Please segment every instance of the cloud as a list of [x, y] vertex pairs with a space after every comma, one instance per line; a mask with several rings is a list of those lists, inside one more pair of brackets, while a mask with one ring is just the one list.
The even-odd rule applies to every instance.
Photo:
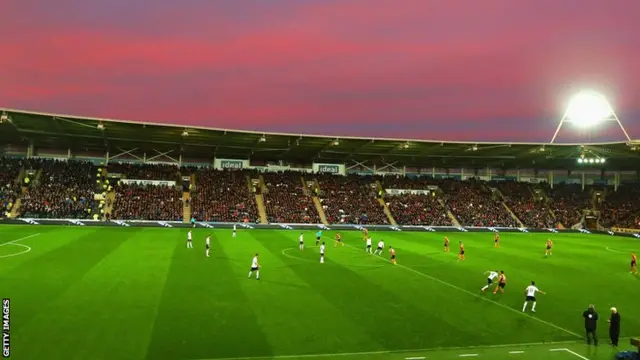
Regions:
[[[378, 0], [323, 1], [219, 2], [191, 2], [177, 8], [173, 2], [161, 0], [152, 9], [138, 1], [64, 1], [49, 13], [40, 1], [9, 2], [5, 13], [19, 12], [33, 16], [9, 16], [0, 26], [0, 31], [11, 36], [4, 40], [0, 68], [0, 79], [11, 86], [0, 86], [0, 105], [96, 116], [266, 130], [270, 128], [300, 132], [339, 133], [408, 137], [420, 136], [502, 138], [528, 136], [537, 138], [554, 129], [570, 94], [586, 86], [606, 92], [621, 113], [640, 114], [640, 69], [640, 49], [633, 9], [640, 11], [640, 2], [623, 0], [606, 5], [596, 0], [583, 0], [578, 10], [572, 1], [529, 1], [487, 0], [475, 7], [464, 0], [437, 3], [414, 0], [393, 2]], [[638, 135], [640, 128], [630, 121], [630, 130]]]

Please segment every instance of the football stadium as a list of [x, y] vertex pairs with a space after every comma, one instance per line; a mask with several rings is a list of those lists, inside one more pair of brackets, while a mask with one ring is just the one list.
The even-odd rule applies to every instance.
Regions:
[[[640, 279], [633, 259], [640, 250], [640, 152], [634, 140], [608, 143], [476, 143], [323, 136], [253, 132], [153, 124], [3, 109], [0, 130], [1, 157], [0, 294], [3, 299], [3, 357], [13, 359], [174, 359], [178, 360], [303, 359], [528, 359], [587, 360], [610, 359], [622, 350], [637, 350], [640, 331]], [[583, 313], [591, 303], [599, 314], [599, 346], [586, 345]], [[608, 320], [614, 307], [622, 316], [618, 347], [609, 346]], [[565, 118], [560, 122], [586, 120], [599, 111], [587, 107], [589, 116]]]

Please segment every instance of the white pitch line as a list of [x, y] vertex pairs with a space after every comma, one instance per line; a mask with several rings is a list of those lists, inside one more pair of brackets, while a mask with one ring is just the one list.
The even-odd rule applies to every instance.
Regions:
[[25, 254], [31, 251], [32, 250], [31, 247], [30, 247], [26, 245], [15, 243], [7, 243], [1, 245], [5, 245], [18, 246], [27, 249], [20, 252], [3, 255], [0, 255], [0, 258], [6, 258], [21, 255]]
[[461, 354], [457, 356], [461, 357], [475, 357], [479, 355], [477, 354]]
[[606, 250], [610, 252], [621, 254], [627, 254], [632, 252], [624, 252], [613, 249], [612, 249], [607, 246], [608, 247], [605, 247]]
[[25, 250], [15, 253], [3, 255], [0, 256], [0, 258], [5, 258], [17, 256], [25, 254], [31, 251], [33, 249], [32, 248], [26, 245], [17, 243], [17, 242], [28, 239], [36, 236], [41, 234], [40, 233], [34, 234], [18, 239], [9, 242], [1, 243], [0, 246], [5, 246], [9, 245], [12, 246], [16, 246], [24, 248]]
[[[437, 351], [467, 350], [500, 348], [533, 346], [571, 344], [575, 344], [582, 341], [578, 340], [574, 341], [539, 342], [512, 344], [505, 344], [483, 345], [474, 346], [452, 347], [439, 347], [416, 349], [384, 350], [380, 351], [359, 352], [337, 353], [312, 354], [294, 355], [251, 356], [247, 357], [210, 358], [191, 359], [194, 360], [265, 360], [269, 359], [322, 358], [329, 358], [347, 356], [355, 356], [378, 355], [390, 354], [413, 353]], [[564, 351], [564, 349], [554, 349], [551, 351]]]
[[288, 254], [288, 252], [293, 250], [297, 248], [286, 248], [281, 251], [282, 255], [291, 259], [304, 260], [302, 261], [311, 262], [316, 262], [311, 260], [299, 257]]
[[510, 351], [509, 354], [520, 354], [524, 353], [524, 351]]
[[550, 353], [551, 352], [566, 351], [565, 350], [564, 348], [556, 348], [554, 349], [549, 349]]
[[589, 360], [589, 359], [569, 349], [564, 348], [566, 349], [563, 350], [583, 360]]
[[422, 360], [426, 359], [426, 357], [406, 357], [405, 360]]
[[[400, 267], [404, 269], [447, 286], [482, 300], [487, 301], [495, 305], [503, 308], [518, 314], [534, 320], [572, 335], [579, 338], [582, 338], [582, 336], [576, 333], [549, 322], [527, 314], [497, 302], [489, 300], [485, 297], [479, 295], [437, 278], [426, 274], [409, 267], [399, 264], [394, 265]], [[390, 260], [379, 256], [375, 256], [378, 258], [389, 263], [390, 263]], [[346, 246], [356, 250], [360, 250], [351, 245], [345, 244]]]
[[40, 233], [36, 233], [38, 234], [34, 234], [21, 238], [11, 241], [3, 243], [0, 243], [0, 246], [9, 245], [13, 244], [20, 241], [24, 240], [40, 235]]

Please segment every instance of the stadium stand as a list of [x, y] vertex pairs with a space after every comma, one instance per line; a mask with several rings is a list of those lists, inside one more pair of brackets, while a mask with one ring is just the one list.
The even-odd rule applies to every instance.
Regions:
[[555, 221], [544, 201], [536, 200], [530, 187], [530, 184], [513, 181], [501, 181], [490, 183], [501, 191], [505, 198], [505, 202], [522, 223], [525, 227], [540, 228], [555, 228]]
[[0, 217], [5, 215], [8, 211], [10, 211], [17, 198], [20, 193], [20, 186], [15, 183], [18, 176], [23, 165], [23, 161], [20, 159], [2, 157], [0, 160]]
[[268, 221], [272, 223], [320, 223], [320, 219], [311, 196], [306, 194], [302, 187], [301, 176], [299, 172], [288, 171], [286, 172], [279, 172], [263, 173], [264, 181], [268, 192], [264, 195]]
[[205, 221], [228, 222], [255, 222], [258, 216], [254, 195], [249, 192], [247, 181], [247, 177], [251, 172], [244, 170], [227, 170], [201, 169], [196, 172], [197, 184], [191, 195], [191, 214], [195, 219]]
[[317, 177], [321, 191], [320, 197], [329, 223], [366, 224], [389, 224], [388, 218], [376, 197], [376, 192], [373, 186], [373, 178], [369, 176], [352, 175], [346, 176], [323, 174], [318, 174]]
[[404, 194], [402, 195], [386, 196], [385, 198], [396, 222], [400, 225], [418, 225], [441, 226], [451, 226], [452, 224], [447, 214], [446, 208], [442, 206], [435, 196], [425, 195]]
[[133, 184], [120, 184], [115, 186], [116, 194], [114, 208], [111, 218], [117, 220], [165, 220], [178, 221], [182, 220], [183, 210], [182, 194], [179, 187], [158, 186]]
[[600, 212], [600, 225], [608, 228], [612, 227], [629, 228], [640, 228], [640, 187], [629, 184], [625, 184], [620, 186], [616, 192], [611, 191], [607, 194], [605, 199], [599, 208]]
[[448, 179], [441, 182], [439, 186], [442, 188], [445, 194], [446, 203], [458, 220], [462, 226], [497, 227], [518, 227], [517, 223], [508, 212], [501, 203], [493, 199], [493, 195], [486, 185], [482, 182], [475, 180], [471, 180], [464, 182]]
[[583, 191], [581, 185], [577, 184], [567, 184], [565, 183], [555, 184], [552, 189], [547, 183], [541, 184], [548, 195], [551, 201], [549, 205], [556, 216], [556, 220], [562, 224], [565, 228], [569, 228], [574, 225], [580, 222], [582, 215], [582, 210], [589, 207], [590, 194], [586, 191]]
[[109, 162], [108, 167], [109, 173], [113, 173], [122, 174], [124, 178], [130, 179], [143, 180], [178, 180], [180, 174], [179, 169], [176, 165], [160, 164], [142, 164], [123, 162]]
[[43, 170], [39, 182], [31, 185], [22, 197], [21, 216], [28, 218], [74, 218], [83, 219], [91, 216], [91, 211], [96, 204], [94, 197], [95, 183], [94, 176], [96, 172], [93, 163], [78, 161], [67, 161], [32, 159], [27, 164], [30, 168]]

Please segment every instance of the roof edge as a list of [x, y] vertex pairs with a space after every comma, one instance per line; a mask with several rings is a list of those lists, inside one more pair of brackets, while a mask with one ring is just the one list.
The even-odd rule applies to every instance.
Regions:
[[[464, 141], [452, 141], [429, 139], [396, 138], [374, 137], [340, 136], [331, 135], [288, 133], [257, 131], [233, 129], [198, 126], [150, 122], [93, 117], [33, 111], [0, 107], [0, 111], [30, 115], [64, 118], [73, 120], [96, 121], [110, 123], [123, 123], [141, 125], [149, 125], [162, 127], [212, 131], [229, 132], [245, 134], [272, 136], [304, 137], [309, 138], [322, 138], [352, 140], [386, 141], [440, 144], [458, 144], [481, 145], [508, 145], [543, 146], [569, 146], [592, 145], [612, 145], [627, 144], [630, 142], [624, 141], [594, 142], [572, 143], [529, 142]], [[640, 139], [636, 140], [632, 138], [631, 143], [640, 143]]]

